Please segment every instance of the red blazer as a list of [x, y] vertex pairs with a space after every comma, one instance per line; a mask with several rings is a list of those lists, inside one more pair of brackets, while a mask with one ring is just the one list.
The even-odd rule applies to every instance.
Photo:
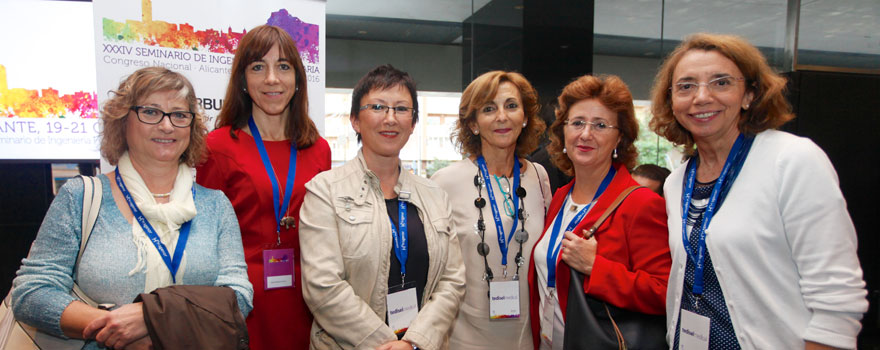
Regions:
[[[630, 194], [617, 209], [599, 228], [594, 235], [598, 242], [598, 249], [591, 275], [585, 277], [583, 289], [585, 293], [615, 306], [648, 314], [665, 315], [665, 298], [671, 259], [668, 241], [667, 219], [664, 200], [648, 188], [641, 188]], [[592, 209], [574, 230], [578, 234], [592, 225], [625, 189], [638, 184], [634, 181], [625, 167], [618, 163], [613, 163], [618, 172]], [[540, 346], [540, 328], [539, 297], [533, 247], [528, 279], [530, 291], [531, 323], [535, 348]], [[560, 306], [565, 318], [571, 269], [563, 262], [560, 254], [557, 262], [556, 283]], [[545, 217], [545, 227], [540, 239], [547, 233], [575, 180], [557, 190]]]

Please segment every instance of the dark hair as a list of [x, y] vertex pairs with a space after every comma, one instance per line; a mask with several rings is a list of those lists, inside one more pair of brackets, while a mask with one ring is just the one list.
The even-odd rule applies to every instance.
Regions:
[[459, 118], [452, 136], [462, 154], [477, 156], [481, 154], [481, 136], [473, 134], [470, 126], [476, 123], [476, 114], [479, 109], [494, 98], [500, 85], [505, 82], [510, 82], [516, 87], [521, 97], [524, 111], [524, 118], [527, 124], [517, 139], [515, 152], [517, 156], [525, 156], [535, 150], [541, 140], [541, 136], [546, 128], [545, 124], [538, 114], [540, 107], [537, 93], [525, 77], [516, 72], [492, 71], [481, 75], [471, 82], [464, 91], [462, 95], [459, 110]]
[[612, 75], [593, 76], [587, 75], [578, 78], [566, 86], [558, 98], [558, 106], [556, 110], [556, 119], [550, 127], [549, 135], [551, 142], [548, 149], [552, 162], [567, 175], [573, 176], [573, 164], [570, 158], [562, 151], [564, 147], [564, 126], [571, 106], [582, 100], [595, 99], [617, 115], [617, 125], [621, 138], [616, 148], [619, 157], [613, 161], [621, 163], [628, 169], [634, 167], [639, 153], [634, 142], [638, 135], [638, 122], [636, 118], [631, 94], [627, 86], [619, 77]]
[[123, 80], [115, 91], [111, 91], [112, 96], [103, 106], [101, 113], [101, 119], [103, 123], [102, 137], [100, 146], [101, 154], [112, 165], [116, 165], [119, 159], [128, 149], [128, 145], [126, 137], [126, 121], [128, 117], [138, 118], [132, 114], [131, 107], [137, 105], [141, 99], [145, 98], [154, 93], [165, 91], [177, 91], [179, 97], [185, 100], [190, 111], [196, 114], [190, 129], [190, 139], [187, 148], [180, 157], [180, 162], [193, 167], [199, 164], [205, 150], [205, 137], [207, 129], [204, 123], [204, 116], [200, 108], [192, 85], [186, 77], [181, 74], [162, 67], [145, 67], [137, 70]]
[[[377, 67], [365, 74], [358, 82], [354, 88], [352, 94], [350, 118], [357, 119], [360, 108], [361, 99], [370, 92], [374, 90], [385, 90], [399, 85], [405, 87], [409, 92], [411, 96], [414, 108], [413, 113], [412, 124], [415, 125], [418, 120], [418, 111], [419, 113], [416, 85], [411, 76], [406, 72], [396, 69], [390, 64], [385, 64]], [[361, 136], [358, 132], [357, 138], [360, 143]]]
[[694, 140], [692, 134], [679, 123], [673, 114], [670, 88], [672, 84], [674, 70], [684, 55], [693, 50], [714, 51], [731, 60], [743, 74], [746, 81], [746, 91], [754, 94], [749, 109], [741, 111], [738, 123], [738, 130], [743, 133], [753, 135], [765, 130], [777, 128], [795, 117], [784, 95], [786, 79], [774, 72], [758, 49], [739, 36], [698, 33], [686, 38], [673, 52], [668, 55], [656, 76], [652, 90], [652, 111], [653, 117], [650, 123], [651, 128], [658, 134], [663, 136], [676, 145], [684, 145], [685, 154], [692, 155], [694, 150]]
[[222, 108], [216, 122], [216, 127], [231, 126], [230, 133], [232, 137], [236, 138], [234, 131], [246, 126], [252, 113], [253, 102], [249, 94], [245, 91], [246, 83], [245, 73], [248, 65], [263, 58], [277, 44], [281, 55], [293, 64], [295, 75], [295, 87], [296, 91], [288, 106], [288, 115], [285, 132], [285, 136], [295, 142], [298, 148], [305, 148], [311, 146], [319, 137], [319, 133], [313, 121], [309, 118], [308, 109], [307, 78], [301, 58], [295, 43], [287, 32], [278, 26], [262, 25], [254, 28], [245, 34], [240, 41], [233, 60], [230, 78]]
[[666, 178], [670, 175], [671, 171], [663, 167], [653, 164], [643, 164], [636, 167], [630, 174], [634, 176], [636, 175], [640, 176], [657, 181], [664, 182]]

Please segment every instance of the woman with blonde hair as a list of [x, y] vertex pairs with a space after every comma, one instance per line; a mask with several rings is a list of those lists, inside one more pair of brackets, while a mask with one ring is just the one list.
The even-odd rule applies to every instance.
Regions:
[[[69, 180], [61, 189], [49, 209], [28, 257], [23, 262], [14, 283], [13, 310], [17, 319], [54, 336], [87, 339], [84, 349], [111, 348], [152, 348], [142, 302], [133, 302], [138, 295], [171, 285], [200, 285], [229, 287], [234, 290], [237, 304], [243, 317], [252, 309], [252, 287], [247, 277], [238, 224], [231, 205], [222, 192], [208, 189], [194, 183], [191, 167], [199, 163], [203, 154], [206, 129], [193, 87], [183, 75], [160, 67], [149, 67], [137, 70], [124, 80], [102, 109], [101, 118], [103, 122], [101, 153], [116, 168], [113, 172], [97, 176], [103, 187], [101, 204], [99, 213], [80, 260], [77, 261], [82, 233], [84, 183], [77, 179]], [[116, 305], [109, 310], [89, 306], [70, 294], [74, 282], [97, 304]]]

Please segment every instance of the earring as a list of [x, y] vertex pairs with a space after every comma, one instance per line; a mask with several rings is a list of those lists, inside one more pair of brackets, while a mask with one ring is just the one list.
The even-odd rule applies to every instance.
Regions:
[[248, 88], [244, 87], [242, 89], [244, 93], [247, 93], [247, 89]]
[[750, 104], [747, 104], [743, 106], [744, 111], [745, 110], [749, 110], [748, 109], [750, 106]]
[[565, 153], [563, 154], [567, 153], [567, 149], [564, 147], [562, 151], [562, 153]]
[[527, 125], [527, 122], [523, 122], [522, 126], [523, 126], [524, 129]]
[[617, 159], [618, 157], [617, 151], [616, 147], [613, 151], [612, 158]]
[[479, 129], [476, 129], [472, 130], [473, 134], [475, 135], [479, 135]]

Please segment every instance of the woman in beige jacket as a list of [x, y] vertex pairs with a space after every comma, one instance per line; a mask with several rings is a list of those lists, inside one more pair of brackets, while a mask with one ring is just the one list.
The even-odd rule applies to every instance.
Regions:
[[455, 131], [457, 145], [466, 158], [436, 172], [431, 178], [448, 193], [467, 271], [466, 278], [467, 292], [454, 325], [449, 345], [456, 350], [501, 349], [533, 350], [530, 323], [527, 272], [533, 247], [543, 229], [545, 212], [552, 196], [546, 171], [540, 164], [530, 162], [523, 157], [536, 149], [546, 125], [538, 115], [539, 105], [537, 93], [525, 77], [516, 72], [490, 71], [478, 77], [465, 89], [461, 99], [459, 119]]
[[363, 146], [355, 159], [338, 168], [319, 174], [306, 185], [307, 191], [300, 215], [300, 238], [304, 298], [315, 317], [310, 334], [312, 349], [448, 349], [448, 334], [465, 291], [465, 272], [446, 193], [434, 183], [412, 174], [402, 167], [398, 156], [412, 132], [418, 117], [415, 84], [408, 74], [387, 65], [378, 67], [363, 77], [355, 87], [352, 100], [351, 122]]

